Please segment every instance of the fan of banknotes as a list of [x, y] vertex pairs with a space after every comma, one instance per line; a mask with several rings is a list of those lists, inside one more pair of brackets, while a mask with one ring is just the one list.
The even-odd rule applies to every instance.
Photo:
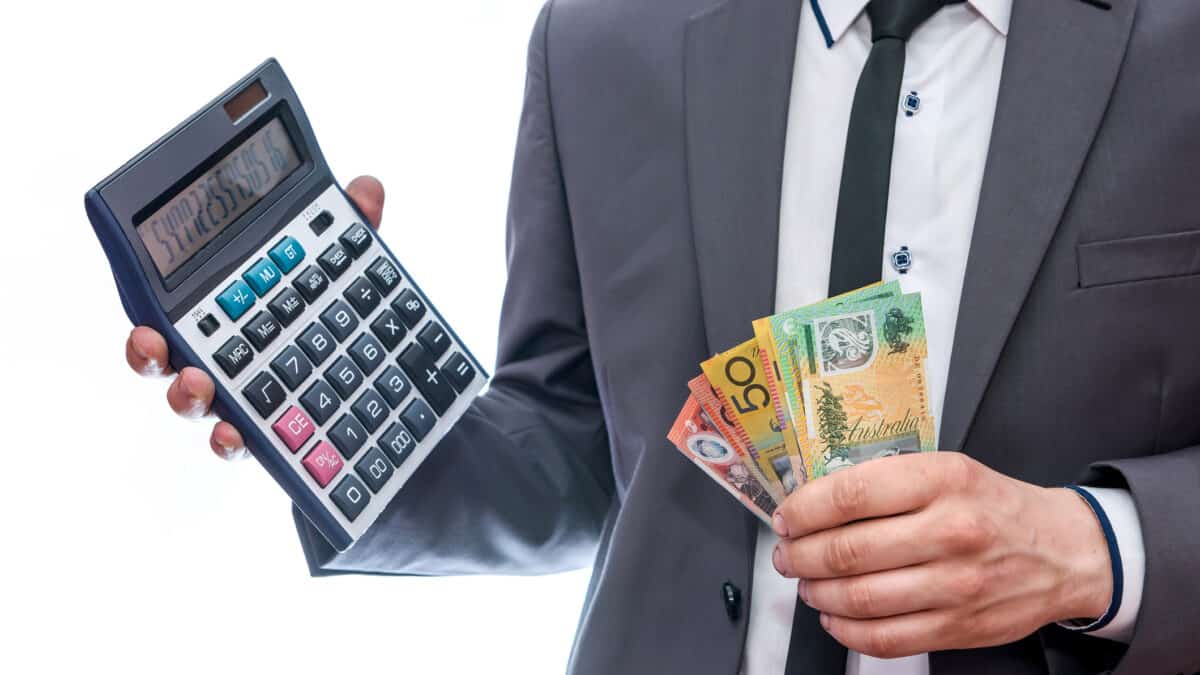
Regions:
[[898, 281], [874, 285], [753, 322], [754, 338], [701, 363], [702, 372], [688, 383], [690, 395], [667, 436], [682, 453], [766, 523], [785, 496], [802, 483], [876, 457], [935, 450], [934, 423], [929, 401], [925, 368], [927, 345], [920, 293], [903, 294]]

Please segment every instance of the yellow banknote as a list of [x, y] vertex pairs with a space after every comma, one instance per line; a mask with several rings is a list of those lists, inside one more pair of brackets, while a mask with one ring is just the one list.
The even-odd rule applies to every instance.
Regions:
[[737, 432], [730, 420], [731, 416], [727, 410], [722, 393], [715, 388], [704, 373], [702, 373], [688, 382], [689, 390], [693, 397], [706, 413], [710, 416], [722, 435], [726, 438], [745, 466], [758, 483], [762, 485], [776, 503], [781, 503], [785, 495], [782, 486], [768, 462], [761, 461], [755, 448], [747, 444]]
[[808, 476], [814, 478], [879, 456], [935, 450], [934, 421], [929, 402], [925, 366], [927, 346], [920, 294], [909, 294], [804, 308], [770, 317], [770, 324], [786, 394]]
[[763, 473], [775, 478], [784, 494], [790, 494], [799, 483], [793, 463], [801, 465], [799, 454], [790, 457], [783, 429], [775, 410], [764, 365], [766, 361], [757, 340], [753, 339], [703, 362], [701, 368], [723, 404], [722, 413], [738, 438], [750, 449]]

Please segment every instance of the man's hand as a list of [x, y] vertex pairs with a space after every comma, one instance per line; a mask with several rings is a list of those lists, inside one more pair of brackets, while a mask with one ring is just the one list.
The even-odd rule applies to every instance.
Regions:
[[[179, 415], [192, 420], [209, 416], [215, 391], [213, 382], [204, 371], [197, 368], [183, 368], [167, 390], [167, 403]], [[158, 376], [171, 375], [166, 340], [152, 328], [140, 326], [133, 329], [126, 343], [126, 359], [132, 369], [145, 376]], [[380, 182], [373, 177], [362, 176], [353, 180], [346, 188], [346, 192], [369, 221], [370, 225], [377, 228], [381, 222], [384, 199], [384, 191]], [[242, 458], [246, 455], [244, 442], [239, 432], [229, 423], [220, 420], [214, 426], [210, 439], [210, 448], [219, 456], [228, 459]]]
[[974, 648], [1013, 642], [1056, 620], [1101, 617], [1110, 603], [1113, 583], [1107, 544], [1098, 522], [1088, 505], [1072, 490], [1044, 488], [1009, 478], [959, 453], [942, 452], [898, 456], [874, 460], [808, 483], [790, 495], [775, 515], [774, 526], [781, 539], [773, 558], [778, 572], [797, 579], [800, 599], [820, 612], [823, 627], [844, 646], [872, 656], [890, 658], [937, 650]]

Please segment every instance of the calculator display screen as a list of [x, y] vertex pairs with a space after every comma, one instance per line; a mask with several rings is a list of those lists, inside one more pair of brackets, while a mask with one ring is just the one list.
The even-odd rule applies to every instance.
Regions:
[[207, 163], [211, 166], [145, 219], [137, 227], [138, 233], [160, 273], [164, 278], [176, 270], [298, 168], [303, 162], [280, 119], [276, 116], [230, 151]]

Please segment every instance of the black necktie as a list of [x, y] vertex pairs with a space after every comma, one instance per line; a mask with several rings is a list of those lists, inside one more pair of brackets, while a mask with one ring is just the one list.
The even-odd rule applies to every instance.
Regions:
[[[872, 25], [872, 48], [859, 79], [852, 107], [839, 195], [829, 288], [830, 297], [880, 281], [894, 136], [900, 102], [900, 93], [905, 61], [906, 42], [916, 28], [942, 7], [963, 0], [871, 0], [866, 9]], [[846, 665], [846, 650], [820, 627], [818, 613], [797, 599], [785, 675], [843, 675]]]
[[952, 4], [962, 0], [872, 0], [865, 8], [872, 25], [872, 47], [858, 82], [851, 112], [840, 188], [828, 295], [833, 296], [880, 281], [893, 146], [905, 60], [906, 42], [914, 30], [945, 4]]

